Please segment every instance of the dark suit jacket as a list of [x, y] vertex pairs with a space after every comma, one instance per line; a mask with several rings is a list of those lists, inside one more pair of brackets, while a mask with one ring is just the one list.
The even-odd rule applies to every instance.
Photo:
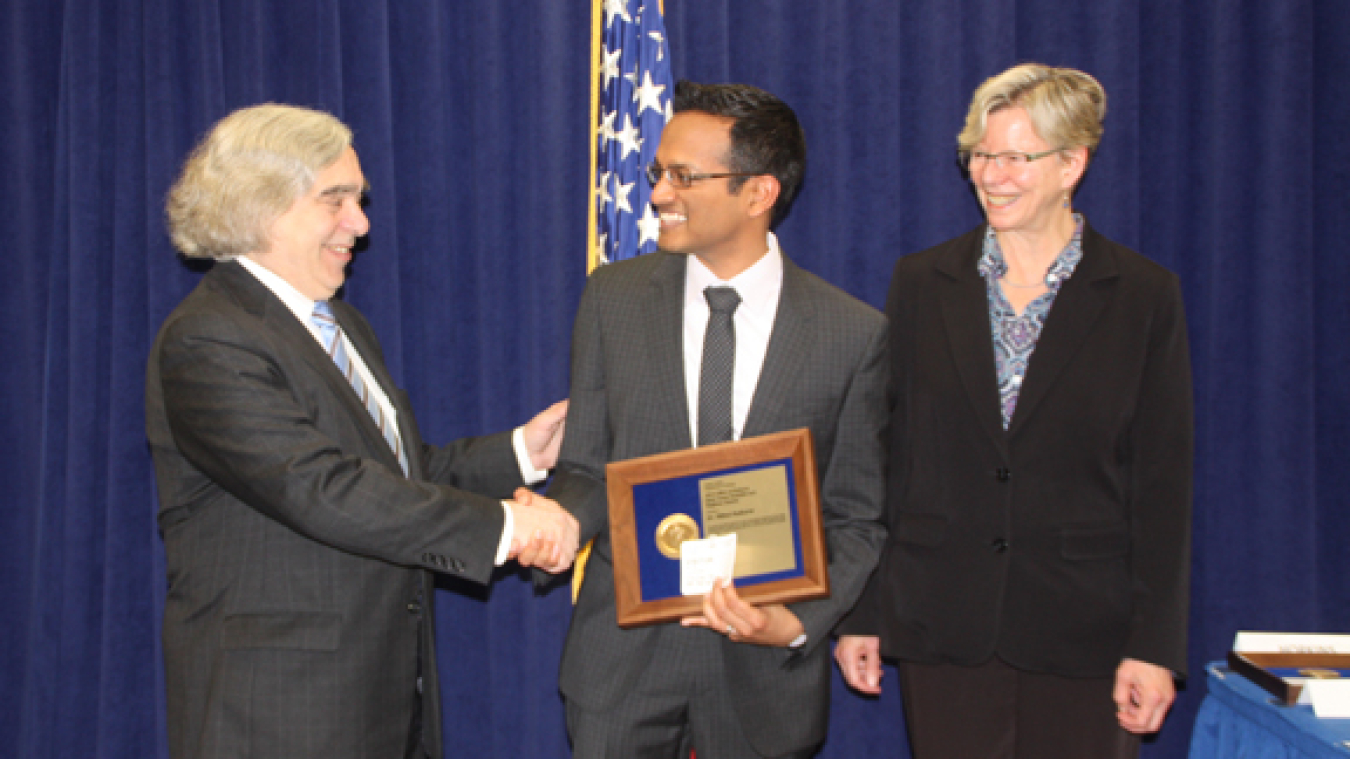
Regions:
[[[886, 365], [885, 321], [879, 313], [785, 260], [782, 293], [768, 349], [742, 437], [809, 426], [817, 452], [832, 594], [830, 599], [793, 605], [810, 638], [799, 652], [722, 641], [723, 670], [744, 730], [757, 749], [776, 756], [823, 741], [829, 696], [828, 631], [854, 602], [876, 560], [883, 534], [879, 522], [883, 485]], [[577, 316], [573, 340], [571, 395], [566, 437], [550, 494], [580, 520], [582, 541], [597, 539], [570, 628], [562, 662], [561, 687], [567, 698], [593, 710], [607, 710], [630, 691], [638, 666], [657, 654], [652, 628], [625, 630], [617, 627], [604, 474], [605, 463], [691, 447], [682, 355], [683, 292], [687, 257], [657, 253], [602, 267], [591, 277]]]
[[432, 756], [441, 756], [430, 569], [486, 583], [504, 523], [500, 502], [474, 492], [508, 495], [521, 478], [507, 434], [462, 441], [440, 449], [423, 446], [406, 397], [386, 371], [378, 342], [366, 321], [350, 305], [332, 302], [336, 317], [396, 407], [413, 477], [407, 479], [370, 416], [322, 348], [286, 306], [237, 263], [218, 263], [164, 323], [149, 359], [146, 396], [148, 435], [155, 463], [168, 574], [164, 634], [170, 746], [173, 757], [402, 757], [414, 714], [420, 655], [425, 746]]
[[1083, 259], [1057, 295], [1028, 369], [1010, 428], [1002, 429], [985, 284], [976, 269], [985, 227], [897, 262], [887, 306], [892, 323], [892, 360], [898, 397], [893, 413], [887, 518], [890, 536], [877, 573], [841, 632], [880, 635], [884, 654], [912, 662], [975, 665], [996, 655], [1020, 669], [1074, 676], [1110, 676], [1124, 656], [1185, 672], [1191, 500], [1192, 400], [1186, 325], [1176, 276], [1087, 227], [1083, 234]]

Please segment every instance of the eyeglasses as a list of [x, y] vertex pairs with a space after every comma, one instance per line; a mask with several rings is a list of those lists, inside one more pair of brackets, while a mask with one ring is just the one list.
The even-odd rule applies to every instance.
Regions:
[[960, 154], [961, 163], [967, 171], [978, 171], [985, 167], [986, 163], [992, 160], [999, 169], [1011, 169], [1015, 170], [1023, 168], [1031, 162], [1061, 152], [1067, 148], [1061, 147], [1038, 153], [1027, 153], [1012, 151], [1007, 151], [993, 154], [980, 151], [964, 152]]
[[663, 167], [657, 162], [653, 161], [645, 169], [645, 174], [650, 184], [654, 187], [664, 178], [670, 182], [673, 187], [680, 189], [686, 189], [692, 186], [694, 181], [717, 178], [759, 176], [757, 172], [738, 172], [696, 173], [683, 166]]

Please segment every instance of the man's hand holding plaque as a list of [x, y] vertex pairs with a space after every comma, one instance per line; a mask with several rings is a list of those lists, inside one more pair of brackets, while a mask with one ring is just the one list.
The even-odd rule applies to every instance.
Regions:
[[741, 599], [730, 580], [719, 580], [704, 598], [702, 615], [682, 618], [681, 625], [688, 627], [703, 626], [725, 635], [733, 642], [786, 647], [806, 633], [800, 621], [785, 605], [777, 604], [753, 605]]

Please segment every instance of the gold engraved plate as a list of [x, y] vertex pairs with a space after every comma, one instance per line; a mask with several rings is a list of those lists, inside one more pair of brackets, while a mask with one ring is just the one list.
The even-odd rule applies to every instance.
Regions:
[[659, 523], [655, 535], [655, 542], [660, 553], [670, 559], [680, 559], [680, 545], [687, 540], [699, 539], [700, 535], [699, 527], [693, 518], [686, 514], [676, 513], [668, 516]]
[[1299, 670], [1300, 674], [1306, 677], [1317, 679], [1337, 679], [1341, 677], [1340, 673], [1336, 670], [1320, 668], [1304, 668]]
[[797, 565], [795, 552], [786, 466], [779, 465], [702, 480], [700, 484], [704, 522], [708, 535], [736, 533], [738, 538], [735, 571], [736, 578], [793, 570]]

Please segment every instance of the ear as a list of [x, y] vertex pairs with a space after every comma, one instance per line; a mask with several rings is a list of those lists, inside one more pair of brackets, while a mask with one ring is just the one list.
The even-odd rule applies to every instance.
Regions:
[[1065, 190], [1069, 191], [1076, 187], [1085, 173], [1089, 160], [1088, 149], [1084, 146], [1079, 146], [1061, 152], [1062, 178], [1062, 185]]
[[747, 179], [742, 191], [748, 203], [747, 208], [747, 215], [751, 217], [759, 217], [772, 212], [781, 190], [781, 186], [777, 178], [770, 175], [760, 175]]

